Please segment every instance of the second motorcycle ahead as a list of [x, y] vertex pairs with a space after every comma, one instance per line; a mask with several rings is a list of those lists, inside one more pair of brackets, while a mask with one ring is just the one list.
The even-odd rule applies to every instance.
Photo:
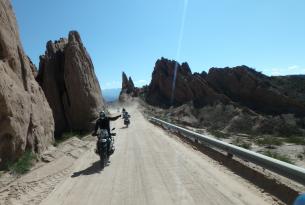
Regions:
[[122, 116], [122, 117], [124, 121], [124, 125], [128, 128], [128, 127], [130, 123], [130, 119], [129, 118], [131, 117], [125, 109], [123, 107]]

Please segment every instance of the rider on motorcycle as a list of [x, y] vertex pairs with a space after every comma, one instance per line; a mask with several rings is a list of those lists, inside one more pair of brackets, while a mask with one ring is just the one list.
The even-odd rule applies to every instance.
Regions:
[[121, 117], [121, 115], [115, 116], [117, 117], [112, 117], [106, 116], [105, 112], [103, 110], [99, 115], [99, 119], [96, 121], [94, 133], [91, 135], [96, 136], [97, 134], [97, 132], [99, 128], [102, 129], [106, 129], [108, 133], [109, 138], [111, 138], [110, 127], [110, 121], [114, 121]]
[[130, 117], [129, 113], [126, 111], [125, 111], [123, 115], [124, 120], [125, 119], [129, 119]]
[[125, 108], [123, 108], [122, 111], [122, 117], [123, 119], [126, 112]]
[[112, 117], [106, 116], [105, 112], [103, 110], [101, 113], [100, 111], [99, 119], [96, 121], [94, 133], [92, 133], [96, 135], [97, 133], [98, 128], [102, 129], [106, 129], [108, 131], [109, 137], [110, 135], [110, 121], [114, 121], [121, 117], [121, 115], [115, 116], [117, 117]]
[[130, 119], [129, 121], [130, 116], [127, 111], [125, 111], [122, 118], [124, 119], [124, 124], [127, 128], [130, 123]]

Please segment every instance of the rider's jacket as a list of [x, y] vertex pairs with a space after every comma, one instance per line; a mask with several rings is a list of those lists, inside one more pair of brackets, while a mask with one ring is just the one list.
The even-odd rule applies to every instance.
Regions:
[[106, 129], [108, 131], [109, 137], [110, 135], [110, 121], [114, 121], [118, 119], [120, 116], [121, 115], [114, 117], [106, 117], [103, 119], [100, 118], [96, 121], [95, 128], [94, 132], [96, 133], [99, 127], [101, 129]]
[[127, 119], [131, 116], [126, 112], [124, 112], [123, 117], [125, 119]]

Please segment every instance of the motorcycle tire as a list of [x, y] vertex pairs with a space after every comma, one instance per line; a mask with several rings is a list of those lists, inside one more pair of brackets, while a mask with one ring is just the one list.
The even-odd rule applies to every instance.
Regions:
[[108, 160], [107, 153], [105, 151], [101, 151], [100, 156], [100, 161], [101, 169], [105, 169], [104, 168], [107, 164]]
[[104, 165], [105, 163], [104, 162], [105, 160], [103, 155], [100, 155], [100, 163], [101, 169], [104, 169]]

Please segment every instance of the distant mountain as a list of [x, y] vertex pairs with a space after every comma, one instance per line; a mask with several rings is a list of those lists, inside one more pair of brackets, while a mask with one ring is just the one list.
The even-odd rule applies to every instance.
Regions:
[[105, 99], [106, 102], [112, 102], [118, 100], [119, 95], [121, 90], [121, 88], [116, 88], [112, 89], [106, 89], [102, 90], [102, 94], [104, 99]]

